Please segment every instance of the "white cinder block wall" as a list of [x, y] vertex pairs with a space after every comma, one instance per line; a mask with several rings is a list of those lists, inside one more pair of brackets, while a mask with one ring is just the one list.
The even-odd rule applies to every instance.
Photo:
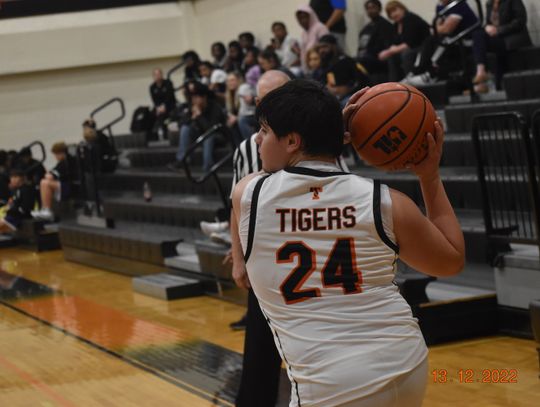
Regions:
[[[284, 21], [293, 35], [299, 36], [300, 30], [294, 16], [295, 7], [309, 0], [193, 0], [176, 3], [4, 20], [0, 27], [0, 149], [19, 148], [36, 139], [44, 141], [48, 149], [54, 141], [64, 140], [70, 142], [80, 139], [80, 123], [95, 106], [109, 98], [120, 95], [126, 102], [129, 117], [116, 128], [119, 133], [128, 130], [131, 113], [137, 106], [151, 103], [148, 92], [152, 67], [160, 66], [166, 68], [173, 66], [182, 52], [192, 48], [208, 59], [210, 43], [220, 40], [226, 43], [242, 31], [253, 31], [261, 46], [268, 44], [271, 36], [270, 27], [273, 21]], [[348, 28], [347, 47], [349, 52], [355, 52], [358, 31], [366, 21], [363, 10], [364, 0], [349, 0], [347, 15]], [[540, 43], [540, 3], [536, 0], [524, 0], [529, 11], [529, 27], [536, 44]], [[436, 0], [402, 0], [411, 9], [431, 22]]]

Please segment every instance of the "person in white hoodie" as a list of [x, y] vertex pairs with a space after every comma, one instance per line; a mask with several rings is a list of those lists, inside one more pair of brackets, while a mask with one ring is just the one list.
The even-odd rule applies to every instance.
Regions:
[[308, 50], [317, 44], [321, 37], [329, 33], [328, 28], [322, 23], [320, 21], [313, 9], [308, 5], [299, 6], [296, 12], [296, 17], [299, 24], [303, 29], [300, 42], [299, 47], [295, 48], [300, 57], [303, 71], [306, 72], [307, 68], [305, 60], [305, 56]]

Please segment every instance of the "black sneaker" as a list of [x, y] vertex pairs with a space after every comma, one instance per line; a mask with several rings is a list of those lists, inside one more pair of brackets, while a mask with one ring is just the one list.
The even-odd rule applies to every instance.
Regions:
[[247, 314], [245, 314], [239, 321], [233, 322], [229, 324], [230, 328], [235, 331], [245, 330], [246, 329], [247, 319]]
[[167, 163], [167, 167], [169, 170], [177, 172], [183, 169], [183, 164], [179, 161], [175, 161], [168, 164]]

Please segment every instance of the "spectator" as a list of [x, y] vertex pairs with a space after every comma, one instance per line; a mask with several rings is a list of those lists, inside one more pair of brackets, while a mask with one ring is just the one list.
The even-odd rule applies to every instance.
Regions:
[[7, 165], [8, 165], [8, 153], [4, 150], [0, 150], [0, 207], [6, 204], [8, 200], [10, 195], [9, 188], [9, 173]]
[[159, 67], [153, 70], [153, 79], [154, 81], [150, 87], [150, 94], [154, 105], [153, 109], [153, 113], [155, 117], [155, 122], [153, 129], [153, 133], [159, 132], [161, 130], [163, 137], [167, 137], [167, 124], [166, 122], [170, 114], [174, 109], [177, 103], [172, 82], [168, 79], [164, 78], [162, 70]]
[[430, 28], [427, 22], [417, 15], [409, 11], [400, 1], [392, 0], [386, 4], [385, 10], [389, 18], [394, 21], [395, 35], [393, 45], [379, 53], [379, 60], [384, 61], [389, 60], [389, 79], [392, 81], [398, 81], [412, 71], [416, 57], [424, 41], [430, 34]]
[[357, 60], [366, 70], [371, 75], [383, 74], [388, 72], [388, 65], [386, 61], [380, 61], [378, 56], [380, 52], [388, 48], [392, 44], [394, 37], [394, 28], [390, 22], [381, 16], [382, 6], [380, 0], [367, 0], [364, 5], [367, 16], [370, 18], [370, 22], [360, 31], [357, 55]]
[[272, 25], [272, 32], [274, 36], [272, 39], [272, 47], [280, 59], [282, 65], [289, 69], [300, 65], [298, 50], [298, 41], [288, 34], [285, 24], [281, 22], [274, 22]]
[[20, 169], [13, 169], [10, 174], [10, 178], [9, 187], [11, 191], [11, 197], [8, 209], [4, 218], [0, 222], [0, 233], [13, 233], [18, 229], [24, 219], [31, 219], [31, 212], [36, 202], [36, 190], [27, 177], [24, 171]]
[[51, 209], [54, 199], [58, 202], [65, 201], [70, 197], [74, 187], [73, 182], [78, 179], [78, 166], [75, 158], [68, 154], [67, 145], [63, 142], [53, 144], [51, 151], [54, 155], [57, 163], [53, 170], [47, 173], [40, 183], [41, 205], [41, 210], [32, 212], [32, 216], [36, 219], [51, 221], [55, 219]]
[[328, 28], [320, 22], [316, 14], [310, 6], [305, 5], [299, 7], [296, 12], [297, 21], [304, 31], [302, 32], [299, 50], [301, 63], [303, 64], [302, 68], [304, 72], [308, 69], [305, 64], [307, 51], [318, 43], [319, 39], [324, 35], [328, 34], [329, 32]]
[[488, 0], [486, 7], [486, 20], [487, 24], [483, 30], [478, 30], [473, 33], [473, 53], [477, 66], [476, 75], [473, 80], [476, 92], [487, 92], [487, 76], [486, 65], [487, 59], [486, 55], [489, 50], [496, 54], [497, 60], [495, 78], [497, 89], [501, 88], [502, 77], [506, 69], [508, 51], [531, 45], [531, 39], [527, 27], [527, 12], [522, 0]]
[[244, 58], [242, 47], [238, 41], [231, 41], [228, 46], [228, 55], [223, 69], [228, 73], [234, 71], [241, 71]]
[[199, 67], [200, 82], [204, 84], [222, 101], [225, 99], [225, 92], [226, 88], [227, 74], [224, 70], [215, 68], [209, 61], [202, 61]]
[[91, 164], [93, 168], [88, 168], [85, 170], [105, 173], [110, 173], [115, 171], [118, 163], [118, 152], [107, 136], [101, 131], [97, 129], [95, 121], [92, 119], [88, 119], [83, 122], [83, 138], [90, 148], [92, 152]]
[[[185, 154], [192, 141], [197, 137], [203, 134], [213, 126], [219, 124], [225, 124], [226, 119], [223, 112], [222, 108], [206, 85], [196, 81], [193, 81], [186, 84], [186, 90], [190, 97], [191, 103], [191, 120], [181, 126], [180, 133], [180, 141], [176, 161], [168, 165], [168, 169], [175, 170], [182, 168], [182, 163]], [[203, 145], [203, 170], [208, 171], [211, 167], [213, 163], [213, 154], [215, 138], [211, 137], [206, 140]]]
[[239, 72], [229, 73], [227, 80], [227, 90], [226, 103], [228, 115], [228, 119], [227, 123], [229, 127], [233, 127], [237, 126], [241, 137], [241, 141], [249, 137], [255, 132], [255, 128], [257, 124], [255, 118], [255, 92], [253, 87], [246, 83], [242, 83], [243, 79]]
[[184, 80], [188, 81], [189, 80], [198, 80], [199, 78], [198, 66], [200, 63], [200, 58], [198, 54], [193, 50], [189, 50], [182, 55], [182, 60], [185, 64], [184, 73]]
[[31, 149], [27, 147], [20, 150], [18, 160], [17, 167], [23, 171], [26, 175], [28, 182], [32, 184], [38, 189], [40, 182], [44, 175], [45, 175], [46, 171], [42, 164], [33, 158]]
[[263, 73], [271, 70], [278, 70], [283, 72], [287, 74], [291, 78], [295, 77], [291, 71], [285, 67], [281, 65], [279, 58], [275, 52], [270, 47], [262, 52], [259, 56], [258, 60], [260, 68]]
[[346, 0], [310, 0], [310, 6], [315, 12], [322, 23], [326, 25], [331, 34], [337, 39], [338, 43], [342, 49], [345, 49], [346, 24], [344, 16], [346, 11]]
[[[444, 17], [438, 18], [436, 22], [437, 36], [431, 35], [427, 37], [422, 46], [419, 59], [418, 57], [412, 72], [405, 78], [403, 82], [413, 86], [424, 86], [435, 82], [441, 79], [445, 79], [448, 73], [445, 69], [451, 64], [447, 63], [439, 63], [443, 56], [448, 57], [452, 50], [456, 51], [455, 47], [449, 50], [443, 43], [445, 39], [453, 37], [470, 28], [478, 23], [478, 19], [472, 10], [466, 2], [462, 2], [453, 7]], [[439, 0], [435, 10], [436, 16], [447, 7], [451, 0]], [[455, 55], [457, 60], [460, 55]]]
[[225, 46], [222, 42], [216, 42], [212, 44], [211, 49], [211, 54], [214, 59], [213, 63], [216, 68], [223, 69], [227, 58], [227, 52]]
[[321, 65], [321, 58], [318, 50], [318, 46], [314, 46], [307, 51], [305, 64], [307, 68], [306, 74], [307, 78], [314, 80], [321, 83], [325, 83], [326, 79]]
[[252, 47], [247, 49], [244, 56], [244, 60], [242, 66], [242, 72], [246, 72], [246, 73], [252, 68], [258, 65], [258, 63], [259, 49], [256, 47]]
[[240, 34], [239, 33], [238, 39], [239, 45], [240, 43], [241, 48], [244, 53], [249, 49], [255, 47], [257, 48], [255, 39], [254, 35], [250, 32], [244, 32]]

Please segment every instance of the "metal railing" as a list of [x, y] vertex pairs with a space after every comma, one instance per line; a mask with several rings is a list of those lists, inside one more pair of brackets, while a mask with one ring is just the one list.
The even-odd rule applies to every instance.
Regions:
[[41, 158], [39, 159], [35, 159], [34, 155], [32, 153], [32, 157], [36, 160], [36, 162], [27, 168], [25, 170], [26, 174], [31, 172], [40, 165], [41, 165], [45, 162], [47, 157], [46, 150], [43, 143], [40, 141], [34, 141], [25, 147], [26, 148], [31, 149], [36, 146], [40, 148], [39, 149], [41, 154]]
[[480, 115], [473, 118], [473, 140], [477, 161], [477, 169], [482, 195], [483, 214], [487, 236], [490, 242], [502, 244], [492, 258], [493, 261], [503, 252], [509, 249], [509, 243], [531, 244], [540, 247], [540, 202], [538, 176], [537, 172], [538, 166], [535, 157], [532, 140], [526, 120], [519, 112]]
[[181, 61], [181, 62], [175, 65], [171, 68], [169, 70], [167, 73], [167, 79], [171, 81], [172, 84], [173, 82], [173, 87], [174, 91], [178, 91], [182, 89], [184, 86], [184, 84], [181, 85], [176, 87], [174, 85], [174, 81], [172, 81], [172, 75], [177, 71], [186, 65], [185, 61]]
[[[479, 28], [483, 25], [484, 16], [482, 4], [480, 0], [475, 0], [477, 8], [478, 14], [478, 21], [470, 27], [467, 28], [462, 31], [454, 36], [445, 38], [442, 44], [446, 46], [454, 45], [474, 31]], [[434, 19], [432, 23], [433, 32], [436, 36], [440, 36], [437, 30], [437, 21], [442, 18], [443, 18], [448, 14], [458, 5], [464, 2], [467, 2], [467, 0], [455, 0], [450, 3], [437, 14]]]
[[[225, 209], [229, 212], [230, 208], [229, 199], [226, 194], [222, 184], [216, 172], [231, 159], [237, 146], [234, 140], [234, 137], [231, 131], [223, 124], [216, 124], [196, 139], [187, 149], [181, 162], [183, 165], [188, 179], [194, 183], [201, 184], [210, 178], [214, 180]], [[214, 164], [208, 171], [197, 177], [194, 176], [190, 164], [190, 158], [199, 147], [203, 146], [204, 142], [210, 138], [218, 136], [219, 135], [224, 136], [231, 145], [231, 151]]]
[[123, 100], [118, 97], [114, 97], [96, 108], [90, 113], [90, 118], [95, 119], [96, 114], [104, 110], [110, 106], [116, 103], [120, 106], [120, 115], [119, 115], [101, 127], [97, 128], [97, 131], [107, 132], [108, 136], [111, 140], [112, 145], [116, 148], [114, 138], [112, 131], [112, 126], [121, 121], [125, 118], [126, 114], [125, 104]]

